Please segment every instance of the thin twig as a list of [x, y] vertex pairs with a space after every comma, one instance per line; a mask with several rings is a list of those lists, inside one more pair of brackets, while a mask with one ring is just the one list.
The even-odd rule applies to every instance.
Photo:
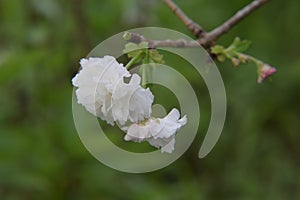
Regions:
[[162, 0], [167, 4], [170, 9], [172, 9], [176, 16], [181, 19], [184, 23], [195, 36], [199, 37], [198, 41], [180, 39], [178, 40], [152, 40], [148, 39], [141, 35], [133, 33], [129, 33], [127, 40], [135, 43], [139, 43], [144, 41], [148, 42], [149, 48], [165, 47], [182, 48], [193, 48], [197, 47], [202, 46], [208, 50], [214, 45], [216, 41], [219, 37], [227, 32], [236, 24], [247, 16], [252, 12], [257, 9], [269, 0], [255, 0], [240, 10], [233, 16], [221, 25], [209, 32], [205, 32], [203, 28], [199, 25], [191, 20], [172, 0]]
[[125, 39], [130, 42], [136, 43], [147, 42], [149, 48], [169, 47], [176, 48], [199, 48], [200, 46], [200, 44], [195, 40], [187, 40], [183, 39], [173, 40], [152, 40], [148, 39], [143, 36], [139, 34], [126, 32], [124, 36]]
[[209, 32], [204, 35], [206, 36], [202, 39], [200, 39], [200, 43], [203, 44], [207, 44], [213, 41], [216, 41], [219, 37], [227, 32], [235, 25], [251, 13], [255, 10], [257, 9], [264, 4], [268, 2], [268, 0], [255, 0], [240, 10], [234, 15], [229, 19], [226, 21], [221, 25]]
[[172, 0], [163, 0], [165, 3], [174, 13], [187, 27], [198, 39], [199, 44], [200, 44], [207, 49], [214, 45], [216, 40], [221, 36], [227, 32], [234, 26], [243, 19], [255, 10], [257, 9], [264, 4], [268, 2], [268, 0], [255, 0], [240, 10], [234, 15], [229, 19], [222, 24], [211, 31], [210, 32], [206, 32], [201, 26], [190, 19]]
[[178, 18], [182, 21], [192, 34], [198, 38], [205, 32], [203, 28], [198, 24], [191, 20], [172, 0], [163, 0], [166, 5], [171, 9]]

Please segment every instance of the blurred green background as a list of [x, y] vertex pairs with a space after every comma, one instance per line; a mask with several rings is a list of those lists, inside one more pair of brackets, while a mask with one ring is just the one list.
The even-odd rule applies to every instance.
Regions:
[[[161, 1], [133, 0], [25, 0], [0, 0], [0, 132], [0, 199], [166, 199], [300, 199], [300, 61], [300, 27], [296, 22], [300, 18], [299, 1], [285, 1], [273, 0], [252, 14], [219, 40], [220, 44], [228, 45], [236, 35], [254, 42], [249, 53], [278, 68], [278, 73], [263, 84], [256, 84], [256, 67], [251, 64], [235, 68], [230, 63], [218, 64], [225, 84], [228, 100], [228, 109], [226, 122], [222, 135], [214, 149], [206, 158], [200, 160], [197, 156], [210, 116], [209, 100], [205, 84], [191, 75], [191, 81], [197, 90], [200, 101], [201, 113], [204, 122], [200, 124], [199, 133], [195, 141], [186, 153], [178, 160], [169, 166], [158, 171], [145, 174], [129, 174], [116, 171], [105, 166], [92, 157], [82, 144], [78, 136], [73, 122], [71, 106], [72, 88], [71, 79], [77, 71], [79, 59], [86, 56], [93, 47], [110, 36], [128, 29], [144, 26], [158, 26], [177, 30], [190, 35], [184, 26]], [[225, 1], [221, 0], [191, 0], [189, 1], [176, 1], [189, 16], [208, 30], [218, 25], [250, 1], [246, 0]], [[176, 59], [165, 57], [169, 65], [175, 64]]]

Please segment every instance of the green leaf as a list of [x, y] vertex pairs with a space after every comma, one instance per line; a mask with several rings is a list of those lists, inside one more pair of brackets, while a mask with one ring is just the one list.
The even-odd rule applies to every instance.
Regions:
[[211, 52], [214, 54], [223, 54], [224, 52], [224, 47], [220, 45], [216, 45], [211, 48]]
[[233, 42], [228, 48], [228, 50], [233, 50], [239, 52], [243, 52], [247, 50], [250, 46], [251, 45], [251, 41], [247, 40], [242, 40], [238, 37], [236, 37]]
[[163, 58], [163, 54], [162, 56], [157, 50], [153, 49], [151, 50], [149, 50], [149, 55], [150, 59], [157, 63], [164, 64], [165, 62]]
[[217, 57], [218, 61], [223, 62], [226, 60], [226, 56], [222, 55], [224, 54], [221, 54], [217, 55]]
[[145, 49], [149, 48], [148, 47], [148, 43], [146, 42], [142, 42], [138, 44], [138, 48]]
[[148, 43], [146, 42], [142, 42], [138, 44], [137, 44], [130, 42], [125, 45], [125, 50], [124, 48], [123, 53], [128, 55], [129, 58], [131, 58], [135, 57], [143, 52], [146, 52], [148, 47]]
[[138, 50], [134, 51], [133, 51], [127, 54], [128, 57], [131, 58], [137, 57], [137, 56], [141, 54], [142, 51]]
[[137, 49], [138, 45], [137, 47], [137, 44], [133, 43], [129, 42], [131, 43], [127, 43], [125, 46], [125, 50], [124, 48], [123, 53], [127, 54], [128, 53], [133, 51]]

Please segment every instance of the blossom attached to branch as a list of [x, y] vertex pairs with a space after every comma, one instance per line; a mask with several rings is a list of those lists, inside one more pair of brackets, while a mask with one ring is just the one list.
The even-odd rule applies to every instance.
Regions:
[[[115, 58], [111, 56], [105, 56], [102, 58], [94, 58], [82, 59], [80, 62], [81, 68], [77, 75], [72, 80], [73, 85], [77, 87], [76, 92], [77, 101], [85, 107], [87, 111], [107, 122], [112, 125], [117, 121], [122, 126], [127, 122], [132, 124], [128, 127], [120, 127], [127, 132], [124, 138], [127, 141], [132, 141], [139, 142], [146, 141], [153, 146], [161, 149], [161, 151], [170, 153], [174, 150], [175, 138], [175, 134], [182, 126], [186, 124], [187, 120], [186, 116], [179, 120], [180, 116], [178, 109], [174, 109], [164, 118], [151, 118], [151, 108], [154, 98], [149, 88], [146, 89], [141, 86], [141, 77], [137, 74], [131, 75], [123, 65], [117, 62]], [[154, 52], [145, 54], [153, 59], [162, 62], [162, 57]], [[136, 61], [139, 60], [135, 58], [145, 51], [140, 52], [135, 51], [136, 55], [131, 58]], [[131, 77], [129, 83], [124, 82], [124, 77]]]

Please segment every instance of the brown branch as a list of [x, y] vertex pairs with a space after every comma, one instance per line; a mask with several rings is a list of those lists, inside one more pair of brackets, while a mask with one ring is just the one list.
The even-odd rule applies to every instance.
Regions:
[[[252, 12], [257, 9], [264, 4], [268, 2], [268, 0], [254, 0], [249, 4], [240, 10], [228, 20], [218, 27], [209, 32], [205, 32], [204, 29], [187, 17], [183, 11], [179, 9], [177, 5], [171, 0], [164, 0], [168, 7], [172, 9], [176, 16], [180, 18], [188, 28], [199, 40], [187, 40], [183, 39], [175, 40], [150, 40], [139, 34], [126, 32], [123, 36], [125, 40], [136, 43], [147, 42], [149, 48], [169, 47], [176, 48], [196, 48], [202, 46], [207, 49], [208, 53], [215, 58], [219, 55], [213, 54], [211, 48], [219, 37], [227, 32], [235, 25], [247, 16]], [[258, 71], [258, 82], [261, 83], [265, 79], [271, 75], [276, 72], [276, 69], [256, 59], [251, 56], [239, 53], [238, 57], [231, 56], [227, 59], [231, 59], [234, 65], [238, 65], [241, 61], [244, 63], [251, 60], [257, 65]]]
[[192, 34], [198, 38], [205, 32], [203, 28], [198, 24], [191, 20], [172, 0], [163, 0], [164, 2], [174, 13], [185, 25]]
[[268, 0], [255, 0], [240, 10], [234, 15], [229, 19], [226, 21], [221, 25], [209, 32], [204, 35], [205, 36], [198, 41], [205, 46], [210, 46], [210, 43], [217, 40], [218, 38], [227, 32], [234, 26], [243, 19], [255, 10], [257, 9], [264, 4], [268, 2]]
[[264, 4], [268, 2], [268, 0], [255, 0], [240, 10], [234, 15], [229, 19], [226, 21], [221, 25], [209, 32], [206, 32], [201, 26], [190, 19], [172, 0], [163, 0], [165, 3], [174, 13], [187, 27], [198, 39], [199, 44], [200, 44], [207, 49], [214, 45], [216, 40], [221, 36], [227, 32], [234, 26], [243, 19], [255, 10], [257, 9]]
[[125, 40], [138, 44], [142, 42], [147, 42], [149, 48], [169, 47], [176, 48], [199, 48], [200, 46], [200, 44], [195, 40], [187, 40], [183, 39], [173, 40], [152, 40], [148, 39], [143, 36], [139, 34], [126, 32], [123, 37], [124, 37]]
[[181, 39], [177, 40], [152, 40], [148, 39], [141, 35], [133, 33], [126, 33], [124, 36], [125, 39], [131, 42], [137, 43], [144, 42], [148, 42], [149, 48], [167, 47], [180, 48], [193, 48], [197, 47], [202, 46], [208, 50], [214, 45], [216, 40], [222, 35], [229, 31], [236, 24], [247, 16], [252, 12], [257, 9], [269, 0], [255, 0], [240, 10], [233, 16], [221, 25], [213, 30], [209, 32], [205, 32], [203, 28], [199, 25], [186, 16], [186, 14], [171, 0], [164, 0], [170, 9], [172, 9], [176, 16], [181, 19], [184, 23], [195, 36], [199, 37], [198, 41]]

